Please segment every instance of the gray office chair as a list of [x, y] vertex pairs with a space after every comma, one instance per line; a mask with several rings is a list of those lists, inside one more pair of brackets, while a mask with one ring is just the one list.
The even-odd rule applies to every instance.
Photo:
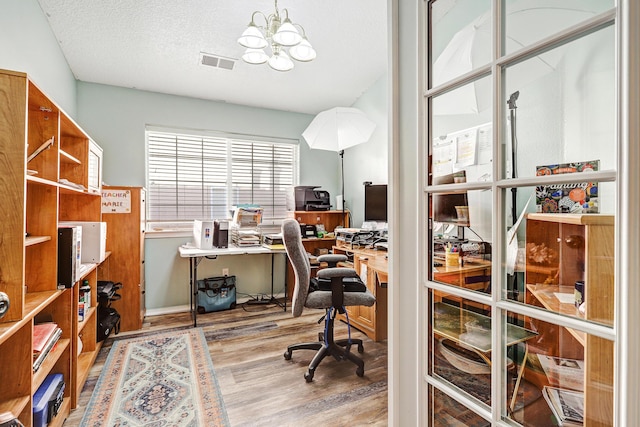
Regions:
[[317, 342], [300, 343], [289, 346], [283, 356], [287, 360], [291, 360], [293, 350], [308, 349], [317, 351], [310, 364], [304, 376], [307, 382], [311, 382], [317, 367], [326, 356], [332, 356], [338, 361], [347, 359], [357, 365], [356, 374], [361, 377], [364, 375], [364, 361], [350, 351], [352, 345], [356, 345], [361, 354], [364, 350], [361, 339], [350, 339], [334, 340], [334, 321], [338, 313], [345, 313], [345, 306], [372, 306], [375, 302], [375, 298], [371, 292], [367, 290], [363, 292], [345, 292], [343, 288], [343, 279], [356, 277], [357, 273], [353, 269], [336, 267], [337, 263], [347, 259], [345, 255], [322, 255], [317, 259], [321, 262], [327, 262], [330, 266], [317, 272], [318, 279], [330, 279], [332, 291], [317, 290], [309, 292], [311, 280], [310, 273], [311, 269], [308, 255], [303, 245], [299, 223], [294, 219], [284, 221], [282, 228], [283, 237], [285, 248], [295, 274], [295, 285], [292, 300], [292, 313], [294, 317], [299, 317], [302, 313], [304, 307], [325, 310], [325, 331], [319, 333]]

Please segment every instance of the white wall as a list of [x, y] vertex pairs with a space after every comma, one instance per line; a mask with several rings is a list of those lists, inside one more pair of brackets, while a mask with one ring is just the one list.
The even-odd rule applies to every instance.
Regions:
[[35, 84], [50, 97], [54, 100], [56, 104], [72, 117], [76, 116], [76, 82], [42, 11], [37, 0], [0, 0], [0, 68], [9, 70], [26, 72]]
[[360, 227], [364, 219], [364, 191], [363, 182], [370, 181], [374, 184], [388, 184], [388, 116], [388, 75], [385, 74], [352, 105], [362, 111], [377, 125], [369, 141], [346, 150], [344, 156], [346, 207], [351, 210], [353, 227]]

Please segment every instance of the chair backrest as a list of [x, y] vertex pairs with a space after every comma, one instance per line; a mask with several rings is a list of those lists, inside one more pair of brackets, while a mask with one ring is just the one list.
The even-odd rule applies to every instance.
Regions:
[[292, 300], [292, 313], [295, 318], [301, 315], [308, 295], [310, 279], [310, 264], [308, 256], [302, 242], [302, 238], [299, 223], [294, 219], [286, 219], [282, 225], [282, 232], [285, 249], [294, 271], [295, 275], [295, 285]]

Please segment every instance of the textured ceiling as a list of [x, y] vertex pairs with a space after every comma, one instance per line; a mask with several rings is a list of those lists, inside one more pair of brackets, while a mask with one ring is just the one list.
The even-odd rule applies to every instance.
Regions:
[[[295, 68], [288, 72], [276, 72], [266, 65], [245, 64], [240, 58], [244, 50], [236, 41], [256, 10], [269, 14], [274, 12], [274, 2], [270, 0], [110, 0], [38, 0], [77, 80], [259, 107], [313, 114], [337, 106], [349, 106], [385, 73], [387, 65], [387, 25], [386, 0], [279, 0], [278, 9], [288, 9], [291, 20], [303, 26], [318, 55], [314, 61], [307, 63], [295, 62]], [[199, 64], [201, 52], [237, 59], [233, 70], [208, 67]]]

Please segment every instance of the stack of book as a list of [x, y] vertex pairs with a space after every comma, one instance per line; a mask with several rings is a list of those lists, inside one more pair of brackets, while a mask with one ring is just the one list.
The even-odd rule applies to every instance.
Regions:
[[34, 324], [33, 343], [33, 371], [36, 372], [58, 341], [62, 333], [62, 331], [56, 323], [51, 322]]
[[558, 422], [562, 426], [570, 426], [583, 425], [584, 409], [584, 361], [580, 360], [550, 356], [538, 354], [539, 361], [549, 381], [550, 385], [543, 388], [543, 395]]

